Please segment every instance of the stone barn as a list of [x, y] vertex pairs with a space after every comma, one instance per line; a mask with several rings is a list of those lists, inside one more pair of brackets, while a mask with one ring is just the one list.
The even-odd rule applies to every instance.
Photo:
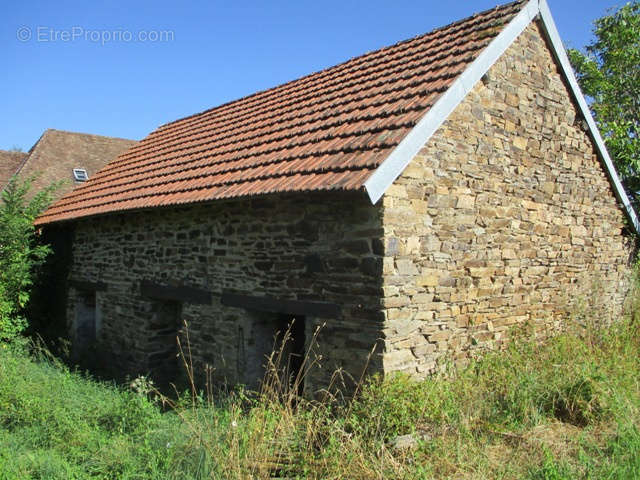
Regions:
[[71, 335], [80, 349], [96, 344], [119, 370], [170, 379], [178, 370], [176, 336], [186, 320], [192, 356], [197, 366], [211, 365], [216, 379], [256, 386], [275, 335], [292, 324], [291, 370], [301, 369], [299, 358], [308, 348], [319, 363], [307, 373], [304, 389], [309, 393], [325, 386], [336, 368], [358, 379], [363, 371], [404, 372], [423, 378], [450, 361], [458, 362], [503, 345], [511, 327], [528, 322], [542, 337], [563, 328], [577, 300], [606, 297], [610, 314], [619, 314], [628, 288], [632, 233], [639, 225], [569, 66], [565, 50], [544, 0], [517, 1], [254, 95], [163, 125], [52, 206], [36, 221], [45, 231], [69, 239], [66, 316]]

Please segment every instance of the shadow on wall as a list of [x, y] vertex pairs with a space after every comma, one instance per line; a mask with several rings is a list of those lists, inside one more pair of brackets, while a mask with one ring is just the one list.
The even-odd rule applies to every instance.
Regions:
[[36, 279], [29, 304], [27, 314], [29, 321], [28, 335], [42, 339], [49, 350], [56, 355], [62, 358], [68, 357], [67, 352], [69, 344], [66, 316], [66, 305], [68, 290], [68, 280], [71, 263], [74, 232], [72, 224], [67, 226], [50, 227], [41, 232], [40, 240], [44, 243], [50, 245], [52, 250]]

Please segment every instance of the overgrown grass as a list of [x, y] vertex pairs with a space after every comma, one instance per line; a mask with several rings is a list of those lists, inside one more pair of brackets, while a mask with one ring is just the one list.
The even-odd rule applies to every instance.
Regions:
[[[492, 354], [447, 378], [416, 382], [401, 376], [383, 380], [376, 377], [367, 381], [354, 401], [284, 402], [273, 393], [255, 399], [237, 391], [215, 402], [188, 395], [175, 408], [165, 413], [143, 393], [95, 381], [85, 375], [67, 370], [53, 359], [28, 357], [0, 348], [0, 479], [150, 478], [267, 478], [271, 475], [292, 478], [516, 478], [545, 479], [602, 478], [619, 479], [640, 478], [640, 323], [633, 315], [608, 329], [568, 332], [542, 346], [523, 337], [504, 352]], [[399, 436], [413, 434], [414, 446], [402, 449], [393, 441]]]

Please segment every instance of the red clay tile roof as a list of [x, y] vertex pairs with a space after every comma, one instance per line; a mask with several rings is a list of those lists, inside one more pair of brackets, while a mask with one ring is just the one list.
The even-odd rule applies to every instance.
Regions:
[[19, 170], [18, 176], [23, 178], [35, 176], [31, 191], [37, 192], [55, 182], [62, 181], [62, 185], [55, 193], [55, 197], [60, 197], [69, 192], [78, 184], [74, 182], [73, 168], [81, 168], [86, 170], [90, 178], [110, 161], [137, 143], [132, 140], [51, 129], [47, 129], [30, 150], [28, 156]]
[[3, 189], [6, 185], [11, 177], [15, 174], [23, 162], [26, 158], [28, 154], [24, 152], [0, 150], [0, 189]]
[[269, 193], [320, 190], [357, 190], [445, 91], [523, 6], [524, 1], [517, 1], [479, 14], [415, 38], [350, 60], [339, 65], [279, 86], [164, 125], [109, 164], [85, 184], [59, 200], [37, 220], [38, 225], [127, 210], [199, 202]]

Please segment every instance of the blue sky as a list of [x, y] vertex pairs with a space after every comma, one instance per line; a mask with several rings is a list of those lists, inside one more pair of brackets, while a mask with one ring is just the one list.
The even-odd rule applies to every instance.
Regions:
[[[140, 139], [162, 124], [336, 64], [355, 56], [414, 36], [504, 2], [497, 0], [424, 0], [420, 1], [388, 0], [307, 2], [303, 1], [185, 2], [160, 0], [146, 1], [26, 1], [3, 2], [0, 8], [0, 56], [3, 66], [0, 82], [0, 149], [21, 148], [27, 151], [46, 128], [52, 128], [136, 139]], [[568, 46], [581, 47], [590, 41], [593, 20], [605, 14], [608, 8], [622, 4], [624, 0], [547, 0], [563, 39]]]

